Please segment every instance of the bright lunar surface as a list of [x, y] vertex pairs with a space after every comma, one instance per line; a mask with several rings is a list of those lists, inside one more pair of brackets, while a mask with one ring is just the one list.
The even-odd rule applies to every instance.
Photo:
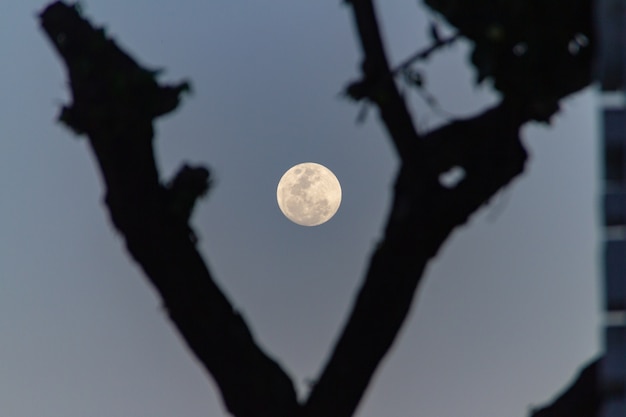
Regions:
[[305, 226], [316, 226], [324, 223], [334, 216], [340, 206], [342, 195], [340, 184], [335, 175], [328, 168], [316, 163], [307, 162], [296, 165], [291, 168], [281, 177], [277, 189], [277, 199], [279, 207], [285, 216], [295, 223]]

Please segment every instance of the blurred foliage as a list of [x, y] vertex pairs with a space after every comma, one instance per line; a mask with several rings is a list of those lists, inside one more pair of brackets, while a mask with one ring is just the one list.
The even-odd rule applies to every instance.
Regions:
[[537, 120], [547, 120], [558, 107], [558, 101], [563, 97], [585, 87], [591, 82], [592, 35], [592, 0], [423, 0], [425, 4], [441, 15], [465, 37], [473, 42], [471, 61], [476, 71], [476, 82], [480, 83], [487, 79], [491, 80], [495, 88], [509, 100], [518, 100], [527, 105]]

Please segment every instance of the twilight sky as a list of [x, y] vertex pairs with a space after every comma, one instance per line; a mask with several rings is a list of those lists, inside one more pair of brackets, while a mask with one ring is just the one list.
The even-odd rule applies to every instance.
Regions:
[[[209, 164], [216, 177], [215, 188], [197, 210], [193, 222], [200, 237], [200, 248], [220, 285], [248, 320], [259, 343], [291, 373], [303, 394], [320, 369], [345, 318], [385, 219], [398, 160], [373, 110], [363, 125], [354, 123], [360, 108], [337, 95], [357, 75], [361, 56], [348, 9], [336, 1], [275, 0], [270, 2], [218, 0], [83, 0], [83, 8], [92, 21], [104, 25], [122, 46], [143, 64], [166, 69], [164, 80], [191, 79], [195, 91], [177, 111], [157, 122], [158, 159], [165, 179], [185, 160]], [[0, 414], [4, 417], [227, 416], [212, 381], [187, 350], [168, 321], [153, 290], [127, 255], [102, 206], [103, 188], [87, 144], [54, 121], [67, 96], [65, 69], [38, 27], [35, 15], [47, 2], [40, 0], [9, 0], [2, 5], [0, 87], [0, 299]], [[599, 321], [598, 140], [594, 93], [588, 90], [567, 100], [551, 127], [528, 125], [523, 131], [531, 156], [526, 173], [453, 235], [430, 265], [407, 323], [357, 412], [358, 417], [445, 417], [526, 416], [529, 407], [549, 400], [600, 347]], [[306, 160], [329, 166], [342, 183], [343, 203], [334, 219], [319, 227], [299, 227], [283, 217], [275, 201], [276, 185], [284, 170]], [[471, 115], [497, 100], [488, 87], [474, 87], [464, 45], [457, 45], [424, 64], [427, 85], [447, 114]], [[390, 55], [395, 63], [427, 44], [427, 14], [416, 0], [387, 0], [379, 9]], [[423, 132], [444, 120], [411, 92], [411, 107]]]

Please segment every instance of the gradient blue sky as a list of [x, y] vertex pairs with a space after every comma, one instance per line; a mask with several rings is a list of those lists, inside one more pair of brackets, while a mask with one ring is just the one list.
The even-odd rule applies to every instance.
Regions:
[[[202, 252], [220, 284], [248, 320], [259, 342], [286, 367], [304, 393], [318, 372], [347, 313], [385, 219], [398, 160], [373, 111], [363, 126], [354, 124], [359, 108], [337, 95], [358, 73], [360, 54], [348, 10], [337, 1], [276, 0], [269, 2], [218, 0], [84, 0], [85, 14], [106, 27], [142, 64], [166, 68], [165, 80], [191, 79], [196, 93], [176, 112], [157, 123], [158, 160], [167, 178], [183, 160], [208, 163], [217, 177], [216, 187], [194, 216]], [[39, 29], [34, 15], [46, 2], [39, 0], [10, 0], [2, 5], [0, 97], [0, 300], [0, 413], [4, 417], [227, 416], [213, 384], [171, 327], [154, 292], [124, 250], [123, 244], [111, 227], [102, 203], [103, 187], [86, 143], [54, 121], [68, 95], [63, 67]], [[358, 417], [445, 417], [526, 416], [529, 407], [549, 399], [600, 347], [599, 317], [598, 140], [594, 93], [588, 90], [568, 100], [550, 128], [530, 124], [523, 132], [532, 157], [525, 174], [453, 235], [430, 267], [410, 316], [390, 355], [386, 358], [357, 413]], [[298, 226], [283, 218], [274, 199], [277, 181], [288, 167], [305, 160], [321, 163], [333, 170], [343, 185], [343, 203], [336, 217], [314, 229]], [[425, 65], [427, 84], [447, 112], [471, 115], [496, 100], [488, 87], [473, 87], [466, 46], [457, 45]], [[387, 0], [380, 10], [391, 57], [395, 63], [427, 44], [425, 10], [413, 0]], [[413, 95], [411, 104], [421, 130], [432, 128], [442, 119]]]

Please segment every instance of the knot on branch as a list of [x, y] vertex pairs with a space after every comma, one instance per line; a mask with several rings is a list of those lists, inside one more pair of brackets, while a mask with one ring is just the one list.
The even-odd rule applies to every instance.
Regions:
[[203, 166], [193, 167], [185, 164], [167, 185], [167, 189], [169, 197], [169, 206], [170, 210], [176, 217], [182, 221], [187, 222], [191, 216], [194, 207], [198, 199], [206, 195], [212, 183], [209, 170]]
[[371, 87], [371, 83], [366, 80], [361, 79], [350, 83], [345, 89], [345, 94], [350, 98], [356, 101], [364, 100], [368, 95]]
[[379, 103], [387, 92], [385, 83], [393, 82], [392, 75], [388, 70], [379, 67], [375, 62], [366, 59], [361, 63], [362, 77], [358, 80], [351, 82], [345, 87], [344, 94], [355, 101], [359, 101], [367, 99], [375, 103]]
[[111, 39], [107, 37], [104, 29], [92, 26], [81, 14], [77, 7], [58, 1], [47, 7], [40, 15], [41, 24], [55, 48], [67, 65], [74, 103], [63, 108], [59, 120], [79, 134], [83, 133], [109, 131], [120, 127], [144, 123], [174, 110], [179, 105], [181, 93], [190, 91], [190, 85], [186, 81], [178, 84], [161, 86], [156, 79], [160, 71], [143, 69]]

